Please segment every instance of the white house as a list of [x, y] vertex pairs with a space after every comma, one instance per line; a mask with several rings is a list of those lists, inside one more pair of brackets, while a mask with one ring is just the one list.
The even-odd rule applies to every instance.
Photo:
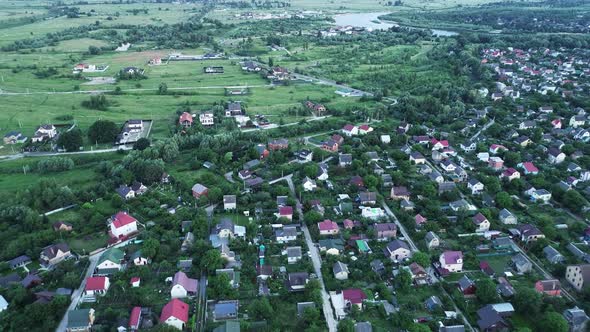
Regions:
[[390, 135], [381, 135], [380, 138], [382, 143], [386, 144], [390, 143], [391, 139]]
[[531, 196], [531, 200], [532, 200], [536, 202], [542, 202], [546, 203], [550, 201], [552, 196], [552, 194], [548, 191], [544, 189], [539, 189], [541, 190], [536, 190], [532, 192]]
[[214, 125], [214, 114], [211, 112], [204, 112], [206, 113], [201, 113], [199, 116], [199, 120], [202, 126], [210, 126]]
[[577, 128], [584, 125], [586, 120], [586, 119], [584, 115], [575, 115], [570, 118], [569, 125], [574, 128]]
[[342, 130], [342, 133], [347, 136], [349, 137], [358, 135], [359, 133], [359, 128], [356, 126], [348, 124], [349, 125], [344, 126]]
[[306, 177], [303, 182], [303, 187], [305, 191], [312, 191], [316, 189], [317, 187], [317, 186], [316, 182], [308, 177]]
[[550, 148], [548, 151], [548, 162], [552, 164], [558, 164], [564, 161], [566, 157], [566, 155], [558, 149], [556, 148]]
[[0, 296], [0, 312], [2, 312], [6, 310], [7, 309], [9, 305], [5, 298], [1, 295]]
[[108, 290], [110, 286], [110, 282], [109, 278], [104, 276], [98, 277], [87, 277], [86, 282], [84, 293], [85, 297], [92, 297], [101, 296], [105, 295]]
[[484, 189], [484, 184], [482, 183], [478, 180], [474, 178], [470, 178], [472, 179], [469, 179], [467, 186], [471, 191], [472, 195], [476, 195], [482, 193]]
[[182, 271], [178, 271], [173, 278], [171, 292], [171, 298], [183, 298], [197, 294], [198, 284], [198, 280], [190, 278]]
[[478, 212], [472, 219], [473, 222], [476, 227], [476, 232], [480, 233], [482, 232], [486, 232], [488, 231], [490, 227], [490, 223], [488, 219], [482, 214]]
[[110, 231], [113, 237], [120, 238], [128, 236], [138, 231], [137, 224], [137, 220], [133, 217], [125, 212], [118, 212], [117, 214], [111, 217], [110, 227]]
[[442, 268], [447, 270], [450, 272], [458, 272], [462, 271], [463, 265], [463, 255], [461, 251], [446, 251], [441, 254], [439, 258], [439, 262]]
[[337, 261], [333, 266], [333, 271], [334, 277], [338, 280], [347, 280], [348, 278], [349, 270], [347, 265], [339, 261]]

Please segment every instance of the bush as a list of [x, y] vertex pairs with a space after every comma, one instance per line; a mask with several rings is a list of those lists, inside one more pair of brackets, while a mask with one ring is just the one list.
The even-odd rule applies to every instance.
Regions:
[[74, 163], [71, 158], [61, 157], [55, 157], [53, 158], [45, 159], [38, 162], [36, 167], [39, 173], [43, 173], [58, 172], [70, 170], [74, 167]]
[[101, 111], [107, 110], [110, 103], [108, 101], [105, 96], [101, 94], [102, 95], [96, 95], [90, 96], [90, 99], [82, 102], [82, 106], [86, 108], [98, 110], [103, 110]]

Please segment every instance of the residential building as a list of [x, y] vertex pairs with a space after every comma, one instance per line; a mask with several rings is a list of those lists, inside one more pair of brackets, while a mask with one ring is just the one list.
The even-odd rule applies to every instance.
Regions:
[[40, 263], [47, 267], [55, 265], [59, 263], [65, 259], [71, 256], [71, 253], [69, 247], [66, 243], [59, 243], [57, 244], [49, 245], [43, 249], [40, 255]]
[[110, 281], [108, 277], [102, 276], [96, 277], [87, 277], [86, 281], [84, 293], [85, 297], [89, 297], [104, 296], [108, 290], [110, 286]]
[[190, 278], [182, 271], [178, 271], [174, 276], [172, 281], [171, 296], [173, 298], [183, 298], [196, 295], [198, 288], [198, 280]]
[[440, 245], [440, 240], [439, 238], [434, 232], [430, 231], [425, 235], [425, 241], [428, 249], [430, 250], [436, 248], [438, 248]]
[[541, 293], [548, 296], [560, 296], [561, 294], [561, 285], [558, 279], [553, 279], [551, 280], [540, 280], [535, 283], [535, 290], [539, 293]]
[[237, 199], [236, 195], [224, 195], [223, 198], [224, 211], [232, 210], [236, 210], [237, 206]]
[[333, 266], [333, 271], [334, 277], [338, 280], [347, 280], [348, 278], [349, 270], [347, 265], [339, 261], [337, 261]]
[[66, 332], [90, 332], [94, 323], [95, 317], [95, 309], [77, 309], [75, 310], [68, 310], [68, 318], [66, 328]]
[[324, 220], [323, 222], [319, 222], [318, 224], [319, 232], [320, 230], [320, 235], [334, 235], [339, 233], [339, 227], [337, 223], [330, 220]]
[[112, 238], [122, 239], [138, 232], [137, 224], [137, 220], [126, 212], [119, 212], [110, 218], [110, 233]]
[[569, 309], [563, 310], [563, 316], [568, 323], [569, 328], [569, 332], [586, 332], [588, 323], [590, 319], [583, 309], [576, 307]]
[[449, 272], [461, 272], [463, 265], [463, 253], [460, 251], [445, 251], [439, 256], [439, 261], [441, 268], [446, 270]]
[[412, 256], [411, 250], [407, 243], [401, 240], [396, 239], [388, 243], [384, 251], [385, 256], [389, 258], [395, 262], [403, 260]]
[[176, 328], [182, 331], [185, 327], [188, 322], [189, 316], [189, 305], [185, 303], [178, 299], [171, 299], [163, 308], [160, 317], [160, 323], [162, 323]]
[[581, 264], [579, 265], [573, 265], [567, 266], [565, 276], [566, 280], [578, 291], [584, 290], [590, 283], [590, 264]]

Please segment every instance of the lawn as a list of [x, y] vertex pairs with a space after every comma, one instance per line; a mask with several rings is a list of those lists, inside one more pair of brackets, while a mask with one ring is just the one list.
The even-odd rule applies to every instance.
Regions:
[[99, 248], [105, 247], [107, 243], [108, 238], [105, 232], [101, 231], [90, 235], [82, 235], [77, 238], [67, 240], [71, 250], [77, 253], [82, 255], [87, 254]]

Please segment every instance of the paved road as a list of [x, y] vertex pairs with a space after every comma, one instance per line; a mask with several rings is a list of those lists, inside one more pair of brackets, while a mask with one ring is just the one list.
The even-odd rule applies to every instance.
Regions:
[[486, 130], [492, 125], [495, 123], [495, 119], [494, 117], [491, 121], [486, 124], [475, 134], [471, 137], [471, 139], [472, 141], [476, 139], [482, 132]]
[[121, 146], [117, 147], [105, 149], [90, 150], [71, 152], [26, 152], [4, 156], [0, 156], [0, 162], [13, 160], [20, 159], [26, 157], [39, 157], [62, 156], [67, 155], [90, 154], [97, 154], [102, 153], [115, 152], [119, 150], [130, 150], [134, 149], [130, 146]]
[[[71, 298], [71, 302], [62, 319], [60, 323], [56, 329], [56, 332], [65, 332], [67, 327], [68, 313], [71, 310], [75, 310], [82, 297], [83, 293], [86, 283], [86, 279], [91, 276], [92, 276], [101, 255], [104, 251], [101, 251], [89, 256], [89, 265], [87, 269], [83, 279], [80, 285], [72, 294]], [[129, 239], [114, 246], [115, 247], [121, 247], [126, 245], [134, 239]]]
[[412, 250], [413, 251], [419, 251], [419, 250], [409, 235], [405, 228], [385, 202], [383, 202], [382, 206], [387, 214], [393, 219], [397, 226], [400, 231], [404, 237], [406, 241]]
[[65, 332], [66, 330], [68, 318], [68, 312], [71, 310], [75, 310], [83, 294], [86, 282], [86, 279], [92, 275], [96, 267], [99, 258], [102, 252], [89, 256], [89, 266], [85, 274], [82, 282], [78, 288], [73, 292], [71, 298], [71, 302], [62, 319], [60, 323], [56, 329], [56, 332]]
[[[83, 94], [94, 94], [111, 93], [116, 91], [113, 89], [86, 90], [70, 91], [44, 91], [22, 92], [10, 92], [0, 89], [0, 96], [8, 96], [31, 95], [60, 95]], [[262, 85], [256, 85], [234, 86], [207, 86], [185, 87], [170, 87], [167, 89], [171, 91], [180, 90], [212, 89], [223, 89], [227, 88], [232, 89], [251, 88], [268, 87], [272, 87], [272, 84], [264, 84]], [[141, 92], [158, 91], [158, 88], [134, 88], [130, 89], [122, 89], [121, 92]]]
[[321, 269], [321, 259], [318, 250], [314, 244], [306, 224], [305, 223], [301, 203], [297, 197], [292, 179], [292, 174], [290, 174], [281, 178], [273, 180], [272, 184], [282, 180], [286, 180], [292, 194], [296, 200], [296, 207], [299, 217], [307, 246], [310, 253], [315, 273], [321, 285], [322, 303], [324, 315], [327, 323], [329, 332], [337, 332], [337, 321], [335, 320], [329, 296], [326, 290]]

